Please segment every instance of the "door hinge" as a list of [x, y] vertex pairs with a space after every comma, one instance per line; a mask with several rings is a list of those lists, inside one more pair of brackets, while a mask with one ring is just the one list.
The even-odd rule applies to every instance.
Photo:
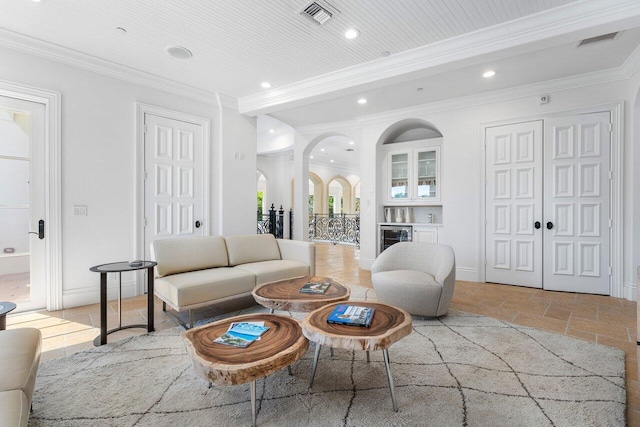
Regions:
[[147, 218], [145, 218], [147, 217], [143, 218], [143, 226], [146, 227], [147, 225]]
[[610, 267], [608, 267], [608, 275], [611, 276], [612, 274], [612, 268]]
[[608, 171], [608, 179], [611, 180], [612, 180], [612, 171], [610, 171], [612, 170]]
[[609, 219], [608, 222], [608, 227], [611, 228], [612, 226], [612, 219]]
[[148, 127], [145, 123], [143, 131], [145, 134], [148, 132]]
[[487, 227], [488, 223], [488, 221], [485, 217], [484, 226]]
[[148, 175], [147, 171], [144, 171], [143, 174], [143, 179], [146, 180], [148, 179]]
[[487, 260], [485, 257], [484, 262], [484, 266], [487, 266]]
[[610, 121], [610, 123], [608, 123], [608, 129], [610, 133], [613, 131], [613, 125]]

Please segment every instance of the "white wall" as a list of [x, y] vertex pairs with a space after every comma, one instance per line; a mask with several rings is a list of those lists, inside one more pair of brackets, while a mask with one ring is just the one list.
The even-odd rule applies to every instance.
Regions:
[[[485, 103], [480, 97], [464, 101], [470, 106], [456, 106], [455, 100], [361, 118], [362, 144], [361, 164], [369, 166], [361, 168], [361, 238], [360, 267], [369, 268], [376, 255], [376, 224], [380, 221], [377, 206], [385, 204], [382, 196], [376, 192], [376, 178], [382, 175], [384, 158], [376, 155], [377, 144], [383, 132], [396, 122], [409, 118], [418, 118], [434, 124], [443, 134], [441, 157], [443, 215], [445, 226], [446, 244], [453, 246], [456, 256], [459, 280], [479, 280], [479, 272], [481, 197], [482, 138], [481, 131], [482, 124], [501, 121], [514, 122], [584, 109], [588, 107], [625, 101], [628, 109], [630, 99], [635, 101], [640, 78], [636, 78], [635, 90], [629, 90], [627, 82], [623, 80], [592, 86], [547, 92], [552, 102], [540, 106], [536, 96], [521, 96], [504, 91], [499, 95], [505, 100]], [[629, 250], [624, 253], [624, 282], [629, 283], [632, 271], [635, 278], [635, 271]], [[308, 132], [304, 135], [307, 141], [313, 141], [330, 128], [330, 124], [326, 124], [315, 134]], [[633, 167], [627, 158], [627, 172], [624, 183], [627, 187], [632, 178], [628, 169]], [[625, 149], [629, 152], [629, 123], [626, 124]], [[629, 237], [630, 221], [626, 221], [624, 235]], [[625, 197], [624, 203], [626, 211], [633, 200]]]
[[226, 235], [249, 234], [255, 234], [256, 208], [256, 119], [240, 115], [236, 110], [226, 107], [221, 107], [218, 120], [219, 127], [214, 138], [214, 143], [216, 156], [214, 160], [213, 177], [215, 192], [213, 211], [214, 234]]
[[[209, 103], [187, 98], [139, 85], [126, 82], [90, 71], [0, 47], [0, 80], [60, 92], [62, 96], [62, 154], [62, 263], [63, 305], [67, 307], [97, 302], [99, 298], [99, 276], [88, 268], [98, 264], [134, 258], [134, 186], [135, 103], [139, 102], [210, 119], [212, 124], [211, 134], [215, 143], [211, 151], [215, 161], [218, 154], [230, 161], [220, 164], [212, 163], [212, 193], [211, 201], [214, 230], [230, 233], [254, 232], [255, 178], [255, 120], [246, 118], [227, 108], [220, 112], [214, 99]], [[72, 216], [72, 205], [88, 205], [88, 216]], [[123, 280], [125, 296], [134, 292], [132, 277], [127, 277]], [[236, 149], [244, 152], [245, 161], [231, 162], [231, 153]], [[216, 216], [223, 197], [229, 198], [229, 202]], [[215, 190], [218, 180], [229, 184], [221, 191]]]
[[257, 164], [257, 168], [264, 173], [267, 179], [266, 210], [270, 209], [272, 203], [278, 210], [281, 205], [286, 212], [293, 206], [292, 197], [293, 162], [291, 152], [282, 155], [272, 156], [258, 156]]

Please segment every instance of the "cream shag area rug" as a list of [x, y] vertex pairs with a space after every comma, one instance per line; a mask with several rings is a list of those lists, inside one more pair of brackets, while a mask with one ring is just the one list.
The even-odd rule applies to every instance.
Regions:
[[[336, 349], [333, 357], [323, 348], [312, 391], [307, 389], [314, 348], [313, 343], [305, 357], [293, 365], [293, 377], [285, 370], [257, 381], [257, 423], [261, 426], [544, 426], [623, 426], [625, 422], [624, 354], [620, 350], [485, 317], [453, 311], [441, 319], [413, 319], [413, 333], [392, 346], [389, 351], [399, 409], [397, 413], [393, 411], [381, 352], [372, 352], [369, 364], [364, 353]], [[177, 328], [127, 339], [60, 359], [42, 363], [38, 373], [30, 426], [217, 426], [250, 425], [249, 385], [208, 387], [206, 382], [196, 377], [180, 336], [183, 328]], [[351, 299], [373, 299], [373, 291], [355, 286]], [[260, 307], [253, 307], [235, 314], [267, 310]], [[284, 315], [303, 316], [297, 313], [279, 312]]]

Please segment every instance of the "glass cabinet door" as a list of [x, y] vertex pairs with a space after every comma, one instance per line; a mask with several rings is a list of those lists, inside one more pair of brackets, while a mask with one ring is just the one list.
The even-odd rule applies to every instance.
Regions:
[[437, 147], [426, 150], [420, 150], [415, 152], [416, 173], [415, 200], [439, 200], [439, 152]]
[[391, 173], [390, 180], [390, 193], [389, 195], [392, 200], [407, 199], [410, 197], [409, 192], [410, 188], [409, 185], [409, 152], [390, 154], [390, 169]]

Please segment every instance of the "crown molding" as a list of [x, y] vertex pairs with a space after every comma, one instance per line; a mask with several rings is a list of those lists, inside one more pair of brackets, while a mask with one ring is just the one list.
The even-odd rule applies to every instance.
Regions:
[[627, 79], [631, 78], [634, 74], [640, 70], [640, 46], [638, 46], [620, 67]]
[[238, 109], [238, 99], [221, 93], [217, 93], [215, 98], [218, 105], [222, 107], [232, 109], [236, 111], [237, 113]]
[[640, 3], [636, 0], [588, 0], [577, 3], [573, 3], [529, 16], [396, 54], [386, 58], [382, 58], [297, 82], [267, 91], [239, 98], [239, 113], [252, 115], [271, 112], [277, 107], [287, 103], [302, 102], [308, 98], [326, 96], [332, 92], [348, 89], [358, 85], [372, 84], [385, 79], [397, 78], [405, 74], [510, 48], [598, 26], [621, 21], [627, 21], [640, 16]]
[[217, 94], [168, 79], [86, 54], [70, 49], [4, 29], [0, 29], [0, 45], [18, 51], [62, 63], [124, 81], [210, 104], [214, 103]]
[[362, 126], [387, 121], [394, 121], [410, 117], [419, 117], [426, 114], [448, 111], [524, 98], [531, 96], [537, 96], [543, 93], [555, 93], [567, 90], [620, 81], [629, 79], [624, 69], [620, 67], [615, 69], [610, 69], [536, 83], [466, 96], [427, 104], [388, 111], [380, 113], [357, 117], [356, 121]]

